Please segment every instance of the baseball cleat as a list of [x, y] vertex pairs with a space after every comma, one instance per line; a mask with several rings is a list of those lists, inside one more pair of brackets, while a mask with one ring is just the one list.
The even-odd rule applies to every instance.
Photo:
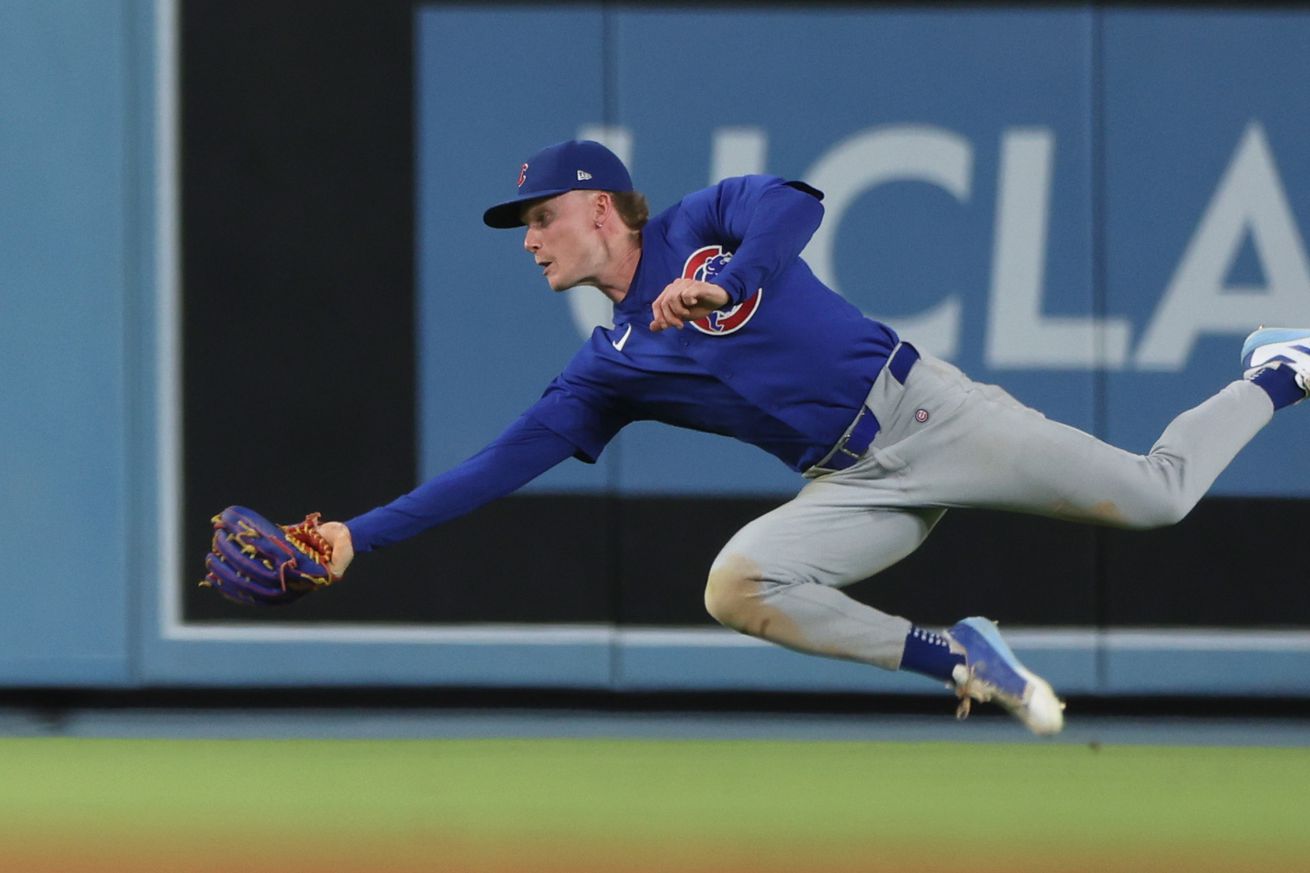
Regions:
[[1246, 378], [1250, 379], [1267, 368], [1286, 366], [1294, 371], [1296, 385], [1310, 397], [1310, 329], [1274, 328], [1261, 327], [1248, 336], [1242, 348], [1241, 358]]
[[963, 719], [969, 714], [972, 701], [997, 703], [1016, 717], [1036, 735], [1053, 735], [1062, 729], [1064, 704], [1046, 681], [1024, 667], [1001, 637], [995, 623], [983, 617], [971, 617], [960, 621], [944, 633], [965, 654], [966, 662], [953, 668], [954, 690], [961, 701], [957, 711], [957, 718]]

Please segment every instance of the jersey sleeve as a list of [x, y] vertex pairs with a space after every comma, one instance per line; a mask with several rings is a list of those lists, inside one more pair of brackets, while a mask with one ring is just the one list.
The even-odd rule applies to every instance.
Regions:
[[366, 552], [407, 539], [423, 531], [469, 512], [491, 501], [513, 492], [575, 453], [575, 445], [525, 413], [494, 441], [459, 465], [425, 482], [409, 493], [346, 522], [356, 552]]
[[803, 182], [786, 180], [775, 176], [754, 175], [726, 179], [712, 187], [688, 196], [682, 203], [685, 217], [705, 239], [721, 240], [734, 250], [733, 257], [723, 269], [708, 280], [727, 290], [732, 305], [741, 303], [767, 284], [801, 254], [823, 218], [822, 193]]
[[471, 511], [495, 499], [506, 496], [571, 456], [593, 464], [606, 445], [629, 420], [609, 401], [594, 370], [596, 360], [584, 348], [564, 372], [553, 381], [541, 398], [492, 443], [459, 465], [431, 479], [404, 496], [346, 522], [356, 552], [364, 552], [398, 542]]

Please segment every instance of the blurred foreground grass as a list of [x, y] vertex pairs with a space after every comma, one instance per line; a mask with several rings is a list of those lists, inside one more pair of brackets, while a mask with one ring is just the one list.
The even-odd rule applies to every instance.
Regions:
[[760, 871], [785, 870], [1262, 870], [1310, 870], [1310, 749], [1084, 746], [1039, 743], [997, 744], [604, 740], [122, 740], [40, 738], [0, 740], [0, 870], [128, 870], [379, 870]]

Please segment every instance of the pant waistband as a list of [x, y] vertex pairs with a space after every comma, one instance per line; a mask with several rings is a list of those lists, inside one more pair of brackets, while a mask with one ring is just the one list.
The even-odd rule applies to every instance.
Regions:
[[[863, 457], [882, 427], [871, 409], [867, 399], [842, 437], [828, 454], [808, 470], [806, 474], [819, 474], [847, 469]], [[875, 384], [887, 374], [902, 386], [916, 362], [920, 359], [920, 354], [912, 344], [902, 342], [894, 350], [875, 380]]]

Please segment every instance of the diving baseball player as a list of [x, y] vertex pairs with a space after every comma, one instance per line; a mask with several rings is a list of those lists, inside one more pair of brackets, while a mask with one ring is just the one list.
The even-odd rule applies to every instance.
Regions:
[[397, 542], [511, 492], [570, 456], [592, 463], [627, 423], [646, 419], [734, 437], [770, 452], [808, 480], [794, 499], [743, 527], [723, 548], [709, 570], [704, 602], [711, 616], [730, 628], [802, 652], [920, 673], [953, 687], [966, 715], [971, 701], [996, 701], [1039, 735], [1061, 730], [1063, 705], [1048, 683], [1023, 667], [989, 621], [975, 616], [937, 633], [847, 597], [841, 587], [875, 574], [915, 551], [950, 507], [989, 507], [1130, 528], [1172, 525], [1187, 514], [1233, 457], [1283, 407], [1305, 398], [1310, 381], [1310, 330], [1259, 330], [1241, 352], [1247, 375], [1172, 422], [1148, 454], [1130, 454], [1040, 415], [997, 387], [976, 383], [950, 364], [924, 354], [821, 283], [799, 255], [823, 218], [822, 193], [801, 182], [763, 175], [732, 178], [691, 194], [652, 218], [620, 159], [595, 141], [570, 141], [546, 147], [520, 166], [516, 196], [485, 211], [484, 222], [493, 228], [527, 227], [522, 244], [553, 291], [592, 285], [613, 302], [615, 327], [597, 329], [539, 399], [480, 453], [386, 505], [321, 530], [334, 544], [332, 570], [339, 576], [355, 555]]

